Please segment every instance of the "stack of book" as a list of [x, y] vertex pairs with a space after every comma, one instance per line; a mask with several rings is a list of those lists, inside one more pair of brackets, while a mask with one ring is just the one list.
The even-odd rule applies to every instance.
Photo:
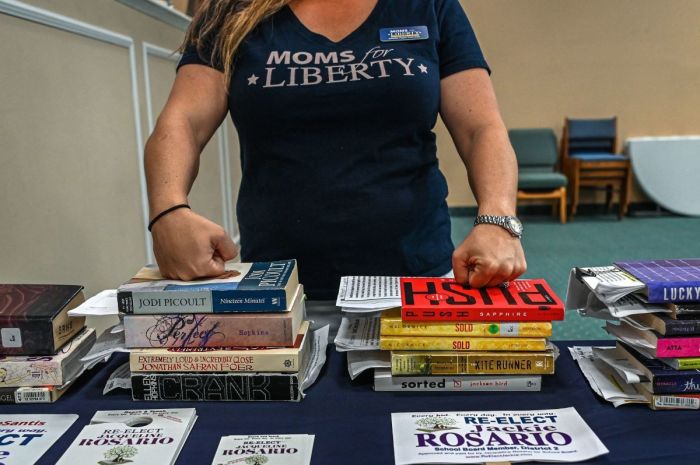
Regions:
[[125, 344], [129, 350], [133, 400], [229, 401], [300, 400], [302, 396], [302, 382], [306, 374], [311, 354], [312, 335], [305, 317], [305, 296], [300, 283], [295, 259], [271, 262], [243, 263], [227, 262], [225, 274], [215, 279], [188, 282], [169, 280], [162, 277], [157, 268], [147, 267], [118, 289], [118, 307], [124, 315]]
[[390, 368], [375, 368], [374, 389], [380, 391], [539, 391], [541, 387], [541, 376], [554, 373], [557, 350], [546, 340], [552, 334], [552, 320], [562, 320], [564, 316], [562, 303], [544, 280], [516, 280], [499, 287], [472, 290], [448, 278], [400, 278], [402, 308], [383, 311], [380, 320], [379, 350], [390, 351]]
[[612, 355], [603, 359], [613, 367], [619, 383], [630, 385], [653, 409], [689, 408], [700, 409], [700, 258], [618, 262], [611, 266], [573, 269], [571, 273], [566, 307], [577, 309], [584, 316], [606, 319], [606, 331], [617, 339], [616, 349]]
[[96, 338], [95, 331], [85, 327], [85, 319], [68, 317], [68, 311], [84, 301], [83, 287], [75, 285], [25, 285], [1, 284], [0, 292], [0, 403], [39, 403], [54, 402], [65, 392], [68, 387], [85, 369], [80, 359], [92, 348]]

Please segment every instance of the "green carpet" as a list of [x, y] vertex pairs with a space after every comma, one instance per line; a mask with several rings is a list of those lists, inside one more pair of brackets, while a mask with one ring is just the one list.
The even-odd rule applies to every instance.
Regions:
[[[618, 260], [700, 257], [700, 218], [690, 218], [670, 216], [639, 218], [630, 217], [620, 221], [612, 216], [577, 216], [573, 222], [562, 225], [550, 218], [536, 217], [521, 217], [525, 228], [523, 243], [528, 263], [528, 270], [524, 277], [546, 279], [561, 298], [565, 299], [569, 270], [575, 266], [587, 266], [606, 265]], [[568, 312], [564, 322], [555, 322], [552, 339], [559, 340], [603, 339], [610, 337], [601, 329], [603, 323], [599, 320], [581, 317], [575, 312]], [[452, 236], [455, 244], [461, 242], [469, 231], [473, 222], [473, 216], [452, 215]]]

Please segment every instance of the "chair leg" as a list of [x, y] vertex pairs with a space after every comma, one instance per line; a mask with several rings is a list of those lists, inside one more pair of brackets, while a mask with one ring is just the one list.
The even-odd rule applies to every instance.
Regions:
[[560, 188], [559, 209], [559, 216], [561, 224], [565, 224], [567, 220], [566, 208], [567, 194], [566, 187]]
[[627, 215], [630, 201], [631, 191], [631, 167], [628, 167], [624, 178], [621, 182], [620, 189], [620, 203], [618, 216], [620, 220]]
[[579, 182], [579, 175], [578, 170], [574, 169], [571, 178], [571, 195], [570, 218], [572, 219], [576, 214], [579, 201], [579, 193], [580, 189]]
[[614, 186], [611, 184], [606, 186], [606, 213], [609, 213], [611, 209], [612, 205], [614, 189]]

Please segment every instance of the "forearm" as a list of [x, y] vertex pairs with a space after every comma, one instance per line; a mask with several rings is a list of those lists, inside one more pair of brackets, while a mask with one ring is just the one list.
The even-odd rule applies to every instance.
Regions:
[[145, 147], [145, 169], [148, 191], [150, 214], [151, 218], [169, 207], [182, 203], [187, 203], [187, 196], [197, 175], [201, 148], [197, 142], [194, 131], [185, 117], [162, 115], [157, 124]]
[[518, 170], [516, 158], [508, 138], [507, 132], [501, 124], [489, 124], [479, 128], [467, 137], [470, 139], [468, 147], [458, 150], [467, 168], [470, 186], [478, 204], [480, 214], [505, 215], [515, 215], [516, 205]]

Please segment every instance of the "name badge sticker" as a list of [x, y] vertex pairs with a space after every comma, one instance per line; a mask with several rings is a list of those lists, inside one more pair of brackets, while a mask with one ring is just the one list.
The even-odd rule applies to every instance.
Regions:
[[427, 26], [408, 26], [404, 27], [400, 27], [384, 28], [380, 29], [380, 42], [406, 41], [410, 41], [425, 40], [429, 38], [428, 30]]

